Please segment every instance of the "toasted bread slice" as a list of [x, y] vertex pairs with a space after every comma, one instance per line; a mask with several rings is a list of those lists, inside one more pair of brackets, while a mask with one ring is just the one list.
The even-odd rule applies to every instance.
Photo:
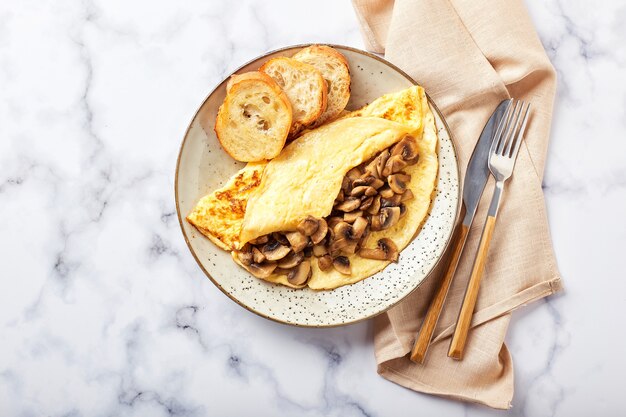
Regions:
[[219, 109], [215, 126], [215, 131], [221, 145], [228, 154], [238, 161], [250, 162], [273, 158], [279, 154], [285, 143], [292, 124], [292, 109], [289, 99], [273, 79], [263, 73], [256, 71], [232, 76], [227, 85], [227, 94], [223, 103]]
[[350, 98], [350, 76], [348, 63], [345, 57], [336, 50], [330, 47], [322, 45], [313, 45], [303, 49], [294, 55], [293, 59], [309, 64], [316, 68], [322, 75], [327, 85], [327, 105], [326, 109], [318, 118], [314, 123], [314, 126], [318, 126], [330, 120], [337, 118], [345, 108]]
[[289, 58], [284, 57], [272, 58], [260, 67], [259, 71], [263, 72], [273, 78], [286, 94], [291, 103], [293, 111], [293, 125], [291, 134], [297, 133], [302, 127], [312, 123], [325, 111], [327, 103], [327, 90], [325, 82], [320, 72], [311, 65]]

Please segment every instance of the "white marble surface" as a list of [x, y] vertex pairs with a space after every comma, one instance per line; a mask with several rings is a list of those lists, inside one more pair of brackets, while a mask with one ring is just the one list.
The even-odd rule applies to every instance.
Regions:
[[[179, 143], [191, 115], [212, 86], [240, 63], [269, 49], [295, 43], [317, 41], [363, 46], [350, 2], [318, 0], [315, 9], [293, 1], [59, 1], [7, 0], [0, 2], [0, 362], [0, 416], [137, 416], [186, 415], [237, 416], [388, 416], [421, 415], [471, 416], [503, 414], [492, 410], [414, 393], [380, 378], [375, 372], [371, 323], [327, 330], [298, 329], [266, 321], [237, 306], [206, 280], [185, 247], [176, 218], [173, 200], [173, 174]], [[623, 379], [626, 369], [623, 323], [626, 288], [623, 263], [626, 240], [626, 85], [626, 5], [617, 0], [595, 3], [551, 0], [530, 2], [531, 15], [559, 75], [559, 89], [545, 183], [545, 189], [555, 248], [567, 292], [515, 313], [508, 338], [516, 368], [516, 392], [510, 416], [624, 416]]]

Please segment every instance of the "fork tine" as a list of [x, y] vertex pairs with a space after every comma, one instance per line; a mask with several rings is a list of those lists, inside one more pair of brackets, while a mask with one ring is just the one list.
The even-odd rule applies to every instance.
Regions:
[[519, 112], [519, 106], [520, 102], [518, 99], [515, 103], [506, 127], [503, 138], [497, 149], [497, 154], [502, 155], [506, 146], [512, 138], [515, 131], [516, 116]]
[[504, 156], [511, 157], [511, 151], [515, 144], [515, 141], [517, 137], [517, 133], [519, 128], [522, 121], [522, 116], [525, 104], [525, 102], [519, 99], [518, 103], [520, 104], [519, 108], [519, 112], [517, 113], [511, 134], [510, 140], [507, 143], [507, 145], [503, 153]]
[[494, 154], [497, 147], [501, 141], [503, 136], [502, 134], [505, 129], [508, 122], [509, 117], [512, 111], [513, 105], [509, 104], [506, 109], [505, 113], [501, 118], [499, 122], [492, 141], [489, 154]]
[[526, 109], [521, 126], [517, 135], [515, 145], [510, 158], [516, 159], [522, 142], [524, 138], [524, 135], [529, 115], [530, 103], [527, 103]]

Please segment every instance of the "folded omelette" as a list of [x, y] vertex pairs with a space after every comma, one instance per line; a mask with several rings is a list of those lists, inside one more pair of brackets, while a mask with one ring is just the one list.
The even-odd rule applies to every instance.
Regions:
[[[370, 233], [367, 242], [375, 242], [382, 238], [391, 238], [400, 251], [408, 245], [419, 229], [427, 214], [435, 184], [438, 166], [436, 150], [437, 142], [435, 122], [423, 89], [417, 85], [403, 91], [382, 96], [369, 105], [338, 120], [306, 132], [292, 142], [274, 159], [268, 162], [251, 163], [237, 173], [221, 188], [202, 198], [187, 217], [188, 221], [218, 246], [233, 253], [250, 241], [273, 232], [295, 231], [299, 222], [307, 216], [324, 218], [330, 214], [346, 173], [409, 135], [416, 139], [419, 158], [417, 163], [403, 170], [412, 177], [406, 187], [413, 192], [414, 198], [406, 202], [406, 214], [391, 228]], [[345, 275], [332, 268], [324, 271], [319, 268], [317, 257], [311, 257], [311, 278], [303, 285], [292, 285], [285, 274], [272, 274], [265, 280], [297, 288], [307, 286], [313, 289], [332, 289], [364, 279], [385, 268], [390, 261], [369, 259], [353, 254], [348, 256], [351, 266], [351, 274]]]

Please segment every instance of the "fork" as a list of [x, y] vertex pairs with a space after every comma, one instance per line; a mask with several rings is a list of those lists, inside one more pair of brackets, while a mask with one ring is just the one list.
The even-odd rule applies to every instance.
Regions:
[[505, 182], [511, 177], [523, 138], [527, 123], [530, 108], [530, 104], [518, 99], [513, 106], [509, 106], [498, 127], [491, 147], [488, 162], [488, 166], [496, 181], [494, 193], [488, 211], [488, 215], [483, 230], [467, 288], [457, 322], [454, 334], [449, 349], [448, 356], [458, 360], [462, 359], [485, 265], [488, 251], [494, 228], [504, 188]]

